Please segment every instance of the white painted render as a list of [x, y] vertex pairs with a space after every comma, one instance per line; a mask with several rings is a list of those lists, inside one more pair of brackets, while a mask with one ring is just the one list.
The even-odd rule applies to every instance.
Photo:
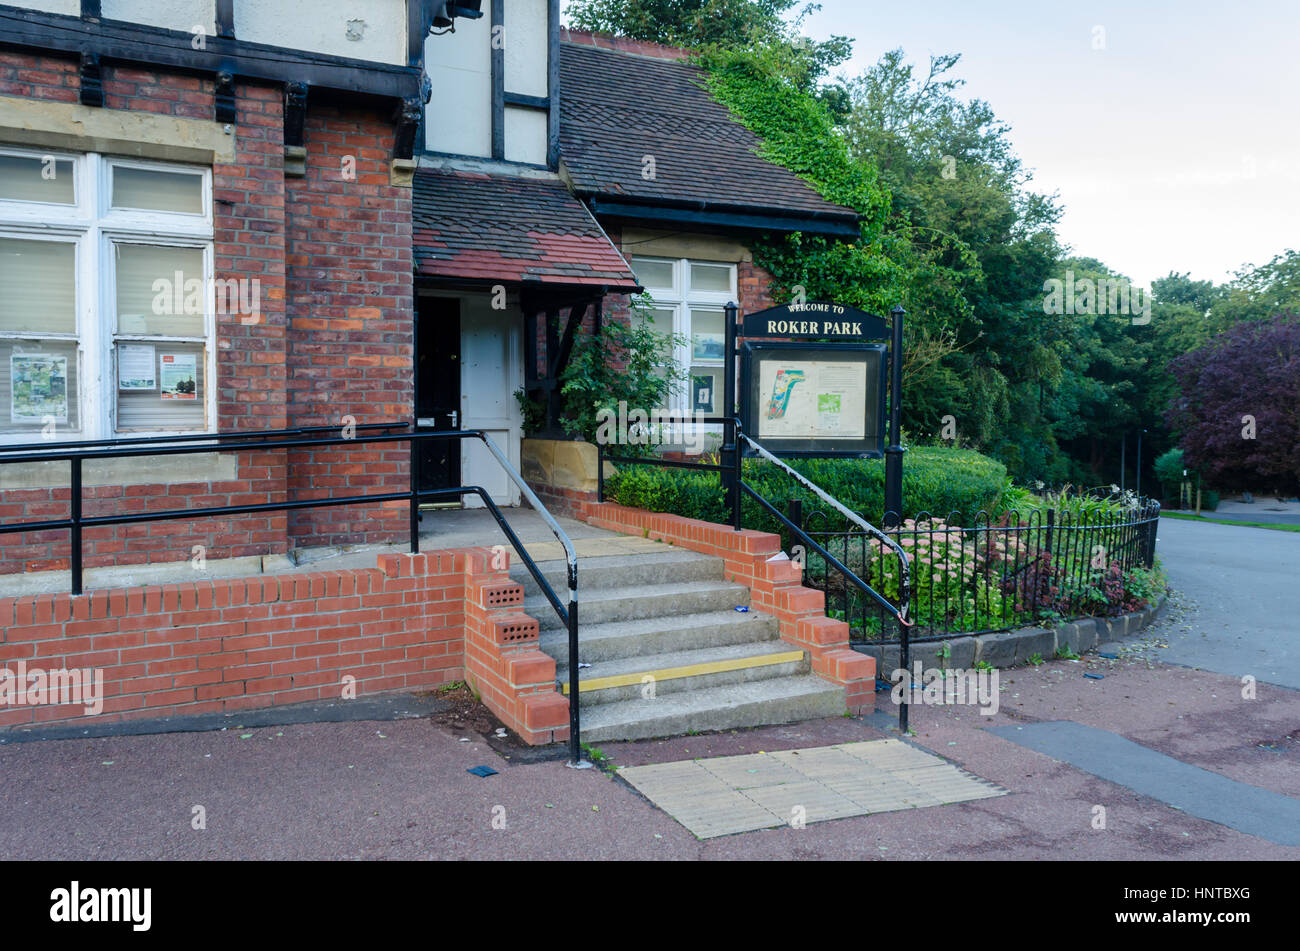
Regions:
[[79, 16], [81, 5], [80, 0], [31, 0], [33, 1], [13, 5], [24, 8], [43, 12], [66, 15]]
[[[242, 40], [357, 59], [400, 65], [407, 63], [407, 0], [241, 0], [236, 0], [234, 11], [235, 36]], [[142, 0], [152, 4], [158, 0]]]
[[456, 32], [430, 36], [425, 43], [426, 70], [432, 85], [432, 97], [426, 108], [426, 146], [427, 150], [453, 154], [489, 157], [491, 153], [491, 28], [487, 15], [477, 20], [456, 19]]
[[214, 0], [102, 0], [102, 16], [106, 19], [120, 20], [187, 32], [198, 36], [201, 28], [203, 36], [215, 36], [216, 5]]
[[506, 106], [504, 121], [505, 159], [509, 161], [545, 165], [547, 157], [547, 138], [548, 122], [547, 113], [540, 110]]
[[505, 5], [504, 60], [504, 79], [506, 92], [537, 96], [547, 96], [548, 39], [547, 0], [513, 0]]

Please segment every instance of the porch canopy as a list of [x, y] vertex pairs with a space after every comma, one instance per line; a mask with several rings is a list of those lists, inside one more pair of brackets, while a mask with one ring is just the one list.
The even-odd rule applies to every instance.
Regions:
[[414, 179], [412, 238], [418, 286], [485, 289], [498, 284], [518, 293], [523, 317], [525, 389], [530, 399], [546, 404], [547, 433], [560, 435], [561, 394], [559, 381], [572, 353], [576, 331], [585, 322], [593, 330], [598, 328], [605, 294], [634, 294], [642, 291], [627, 262], [582, 202], [573, 196], [558, 177], [524, 177], [441, 169], [420, 169]]

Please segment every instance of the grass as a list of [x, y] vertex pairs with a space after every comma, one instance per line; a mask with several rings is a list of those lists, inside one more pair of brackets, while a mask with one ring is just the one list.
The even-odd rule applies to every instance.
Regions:
[[587, 754], [589, 759], [596, 767], [612, 776], [616, 771], [612, 760], [601, 748], [582, 743], [582, 748]]
[[1161, 511], [1160, 517], [1206, 522], [1216, 524], [1258, 528], [1294, 532], [1300, 532], [1300, 524], [1281, 524], [1239, 521], [1235, 520], [1209, 518], [1192, 514]]

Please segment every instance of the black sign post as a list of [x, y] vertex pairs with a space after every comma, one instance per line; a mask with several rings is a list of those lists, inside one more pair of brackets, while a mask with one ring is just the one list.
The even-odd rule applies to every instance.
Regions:
[[[904, 309], [897, 305], [890, 312], [893, 320], [891, 351], [890, 422], [890, 446], [885, 450], [886, 458], [885, 513], [894, 513], [894, 524], [901, 523], [902, 501], [902, 469], [904, 448], [900, 444], [903, 329]], [[890, 520], [886, 514], [884, 528], [890, 527]]]

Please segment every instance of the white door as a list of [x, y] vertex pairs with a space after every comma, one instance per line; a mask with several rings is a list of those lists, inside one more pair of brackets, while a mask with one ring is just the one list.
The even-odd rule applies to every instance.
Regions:
[[[461, 429], [483, 430], [500, 448], [517, 472], [519, 468], [522, 419], [514, 392], [522, 387], [522, 363], [520, 355], [522, 318], [517, 306], [494, 311], [487, 295], [474, 295], [463, 298], [461, 324]], [[518, 506], [520, 499], [519, 489], [481, 442], [474, 438], [463, 442], [462, 464], [463, 484], [483, 487], [498, 505]], [[482, 507], [476, 495], [466, 495], [465, 507]]]

